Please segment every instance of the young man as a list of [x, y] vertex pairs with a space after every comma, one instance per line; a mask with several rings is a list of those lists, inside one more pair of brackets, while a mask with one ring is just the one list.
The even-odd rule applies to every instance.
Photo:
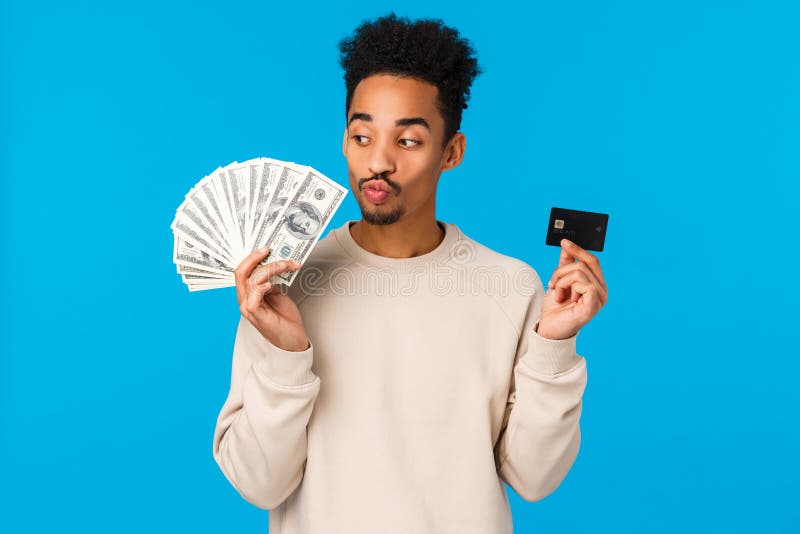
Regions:
[[270, 511], [269, 530], [272, 534], [512, 533], [512, 521], [504, 481], [527, 501], [540, 500], [555, 490], [574, 462], [579, 449], [581, 401], [587, 379], [585, 359], [576, 353], [576, 334], [607, 301], [607, 289], [597, 257], [566, 241], [546, 293], [536, 270], [521, 261], [490, 250], [463, 234], [456, 225], [435, 219], [436, 188], [441, 172], [457, 167], [465, 153], [465, 135], [458, 131], [471, 84], [479, 69], [469, 43], [439, 21], [411, 21], [391, 15], [362, 25], [340, 45], [347, 89], [343, 152], [348, 164], [350, 185], [363, 217], [334, 229], [319, 242], [287, 294], [265, 282], [272, 275], [301, 267], [297, 263], [279, 262], [253, 270], [268, 252], [259, 250], [241, 263], [235, 273], [241, 317], [234, 346], [230, 392], [218, 418], [213, 441], [214, 458], [231, 484], [250, 503]]

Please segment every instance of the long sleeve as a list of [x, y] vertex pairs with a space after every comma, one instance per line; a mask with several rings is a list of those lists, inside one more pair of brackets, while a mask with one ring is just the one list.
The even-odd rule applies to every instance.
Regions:
[[587, 379], [586, 360], [576, 353], [576, 336], [561, 340], [553, 340], [539, 336], [535, 330], [538, 326], [544, 292], [541, 280], [535, 276], [536, 289], [529, 303], [515, 358], [510, 390], [501, 432], [495, 448], [495, 458], [500, 476], [525, 500], [530, 502], [540, 500], [552, 493], [562, 482], [577, 457], [581, 437], [579, 424], [583, 395]]
[[307, 455], [307, 427], [320, 387], [320, 380], [311, 370], [313, 359], [313, 343], [306, 351], [297, 352], [285, 351], [268, 342], [248, 320], [241, 316], [234, 344], [230, 390], [216, 422], [213, 440], [213, 456], [225, 476], [245, 500], [260, 508], [270, 510], [278, 506], [296, 489], [303, 477]]

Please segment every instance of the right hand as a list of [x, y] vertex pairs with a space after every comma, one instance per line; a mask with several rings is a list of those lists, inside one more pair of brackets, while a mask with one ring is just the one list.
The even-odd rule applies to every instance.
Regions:
[[256, 250], [245, 258], [234, 271], [237, 295], [241, 313], [270, 343], [286, 351], [305, 351], [310, 345], [298, 307], [290, 297], [267, 281], [272, 276], [301, 268], [301, 264], [295, 261], [281, 260], [259, 267], [259, 263], [269, 254], [269, 249], [265, 247]]

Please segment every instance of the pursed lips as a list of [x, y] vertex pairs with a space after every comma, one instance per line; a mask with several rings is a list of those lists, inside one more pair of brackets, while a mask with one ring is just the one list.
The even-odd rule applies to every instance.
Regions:
[[383, 191], [387, 193], [391, 192], [391, 189], [387, 183], [383, 180], [378, 179], [370, 180], [363, 184], [362, 189], [372, 189], [380, 191]]
[[372, 179], [363, 184], [362, 191], [365, 198], [370, 202], [377, 205], [382, 204], [391, 191], [388, 183], [380, 179]]

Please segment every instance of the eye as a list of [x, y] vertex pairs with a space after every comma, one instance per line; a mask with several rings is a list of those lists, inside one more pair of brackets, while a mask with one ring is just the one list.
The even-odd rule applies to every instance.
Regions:
[[357, 144], [361, 145], [367, 142], [368, 138], [366, 136], [356, 134], [358, 135], [353, 135], [352, 137], [355, 141]]
[[421, 141], [416, 140], [408, 138], [404, 138], [399, 140], [399, 141], [404, 147], [409, 148], [421, 144]]

